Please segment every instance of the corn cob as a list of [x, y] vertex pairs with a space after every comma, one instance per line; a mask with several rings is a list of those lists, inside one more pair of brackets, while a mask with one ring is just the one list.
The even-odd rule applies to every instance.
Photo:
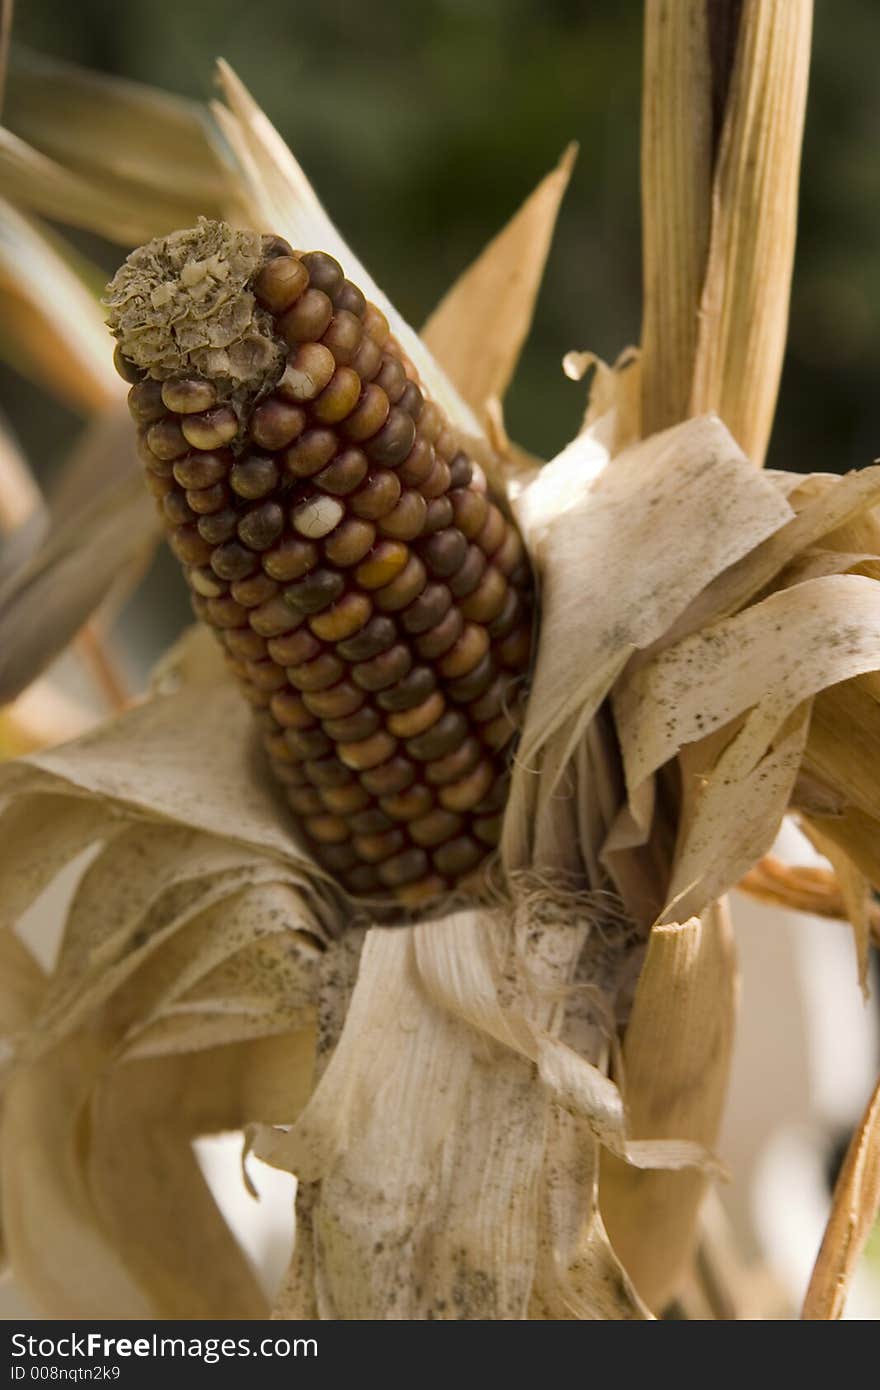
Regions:
[[258, 721], [269, 760], [312, 854], [353, 896], [388, 896], [410, 906], [466, 882], [497, 843], [532, 636], [532, 579], [517, 530], [487, 491], [485, 478], [438, 407], [426, 397], [384, 318], [325, 252], [295, 252], [285, 241], [202, 221], [198, 228], [151, 243], [130, 256], [108, 288], [109, 324], [118, 340], [115, 364], [126, 380], [146, 475], [191, 590], [194, 612], [215, 630]]

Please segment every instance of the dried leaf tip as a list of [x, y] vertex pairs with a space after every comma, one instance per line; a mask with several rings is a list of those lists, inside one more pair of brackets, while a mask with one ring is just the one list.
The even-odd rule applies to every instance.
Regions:
[[126, 361], [158, 381], [193, 373], [211, 379], [219, 398], [244, 402], [256, 396], [279, 377], [285, 360], [284, 346], [276, 336], [272, 315], [257, 302], [250, 285], [266, 256], [265, 238], [255, 231], [234, 229], [224, 222], [200, 218], [196, 226], [153, 240], [130, 254], [107, 288], [108, 324]]

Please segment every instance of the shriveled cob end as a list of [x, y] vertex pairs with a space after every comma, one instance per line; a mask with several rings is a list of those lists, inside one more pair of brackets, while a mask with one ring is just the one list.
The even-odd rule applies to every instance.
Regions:
[[497, 843], [532, 641], [533, 599], [530, 569], [516, 527], [487, 493], [485, 479], [436, 405], [425, 397], [385, 318], [322, 252], [299, 253], [282, 240], [204, 222], [133, 252], [108, 288], [118, 370], [133, 385], [129, 395], [147, 478], [188, 581], [196, 614], [215, 630], [261, 726], [265, 748], [301, 831], [318, 862], [356, 896], [393, 897], [409, 907], [468, 883]]

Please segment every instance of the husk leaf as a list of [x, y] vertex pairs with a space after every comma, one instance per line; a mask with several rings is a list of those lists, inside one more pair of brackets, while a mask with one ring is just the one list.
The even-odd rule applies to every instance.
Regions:
[[76, 507], [50, 507], [50, 525], [45, 540], [0, 584], [0, 702], [9, 701], [21, 692], [68, 643], [102, 601], [118, 599], [143, 574], [158, 539], [158, 518], [140, 477], [131, 470], [123, 470], [116, 480], [93, 490], [88, 485], [115, 464], [132, 453], [130, 437], [122, 441], [123, 418], [114, 411], [93, 425], [62, 486], [62, 496], [77, 492], [76, 481], [84, 486]]
[[[654, 643], [710, 580], [791, 518], [791, 510], [777, 489], [749, 465], [718, 420], [707, 418], [676, 427], [616, 455], [591, 485], [577, 476], [580, 452], [589, 459], [595, 447], [589, 433], [564, 452], [574, 502], [546, 526], [542, 507], [535, 518], [528, 513], [529, 489], [515, 503], [540, 574], [542, 589], [542, 627], [533, 685], [516, 762], [502, 846], [506, 867], [513, 869], [529, 864], [538, 815], [544, 814], [579, 739], [635, 650]], [[560, 735], [551, 766], [546, 744], [553, 734]], [[652, 522], [660, 507], [666, 509], [667, 523], [662, 529]], [[542, 748], [541, 777], [534, 776]]]
[[804, 123], [812, 25], [812, 0], [749, 0], [742, 8], [736, 52], [712, 189], [712, 216], [707, 266], [699, 310], [699, 327], [690, 415], [716, 410], [750, 459], [759, 466], [763, 461], [772, 425], [787, 332], [790, 286], [796, 232], [799, 165]]
[[[631, 1133], [638, 1138], [689, 1138], [711, 1148], [716, 1142], [725, 1096], [733, 1046], [737, 988], [732, 931], [725, 905], [716, 902], [701, 917], [653, 928], [623, 1043], [623, 1083]], [[614, 1248], [644, 1300], [656, 1313], [661, 1311], [675, 1292], [693, 1256], [697, 1237], [697, 1217], [706, 1186], [706, 1177], [695, 1170], [680, 1173], [635, 1171], [608, 1153], [602, 1159], [601, 1210]]]
[[421, 329], [421, 339], [446, 370], [449, 378], [478, 417], [483, 419], [488, 400], [502, 399], [512, 378], [531, 323], [561, 201], [566, 190], [578, 149], [571, 143], [555, 169], [546, 176], [515, 215], [451, 287]]
[[107, 407], [121, 397], [124, 391], [107, 351], [107, 334], [98, 302], [39, 226], [16, 210], [6, 199], [0, 199], [0, 304], [3, 310], [0, 331], [0, 353], [16, 370], [22, 372], [84, 414]]
[[[645, 1316], [603, 1235], [595, 1206], [595, 1168], [585, 1164], [599, 1137], [625, 1152], [629, 1146], [617, 1090], [582, 1056], [585, 1040], [599, 1047], [594, 1024], [578, 1037], [579, 1053], [565, 1042], [565, 991], [590, 930], [587, 919], [547, 920], [542, 931], [527, 912], [520, 912], [512, 933], [500, 914], [461, 913], [405, 932], [374, 929], [368, 934], [339, 1042], [307, 1108], [287, 1134], [262, 1132], [255, 1143], [257, 1154], [299, 1175], [310, 1255], [300, 1253], [279, 1312], [289, 1318], [314, 1308], [322, 1318], [523, 1318], [533, 1296], [544, 1306], [565, 1304], [568, 1316]], [[566, 1243], [551, 1241], [538, 1272], [538, 1210], [545, 1201], [581, 1214]], [[701, 1146], [660, 1145], [635, 1158], [684, 1164], [706, 1162]], [[556, 1149], [555, 1134], [581, 1121], [580, 1162], [567, 1165], [565, 1141]], [[535, 1085], [534, 1059], [543, 1084]]]
[[16, 48], [11, 66], [5, 110], [7, 122], [21, 137], [65, 167], [90, 180], [95, 188], [124, 195], [130, 207], [136, 207], [146, 226], [171, 199], [177, 209], [168, 225], [156, 226], [149, 236], [189, 224], [197, 214], [219, 215], [228, 195], [229, 176], [225, 152], [221, 149], [205, 107], [148, 85], [78, 67], [46, 54]]
[[824, 833], [819, 824], [806, 816], [800, 818], [801, 827], [819, 853], [823, 854], [832, 866], [844, 914], [852, 928], [859, 984], [864, 998], [868, 999], [872, 914], [872, 894], [871, 883], [843, 849]]
[[236, 158], [238, 182], [235, 205], [249, 227], [285, 236], [293, 246], [304, 250], [321, 249], [337, 257], [345, 272], [387, 316], [392, 330], [435, 401], [444, 409], [448, 417], [469, 434], [480, 435], [481, 431], [475, 416], [414, 330], [406, 323], [336, 229], [297, 160], [227, 62], [218, 61], [218, 78], [227, 106], [214, 105], [214, 114]]
[[851, 1141], [835, 1187], [829, 1219], [804, 1302], [802, 1316], [806, 1320], [830, 1320], [842, 1317], [849, 1287], [860, 1256], [880, 1211], [880, 1083], [878, 1083]]
[[705, 0], [646, 0], [643, 65], [641, 158], [643, 294], [641, 402], [642, 432], [646, 435], [673, 425], [692, 413], [690, 403], [699, 329], [699, 308], [708, 253], [711, 218], [712, 129], [711, 72]]
[[[182, 209], [179, 200], [152, 192], [137, 206], [133, 204], [128, 191], [113, 183], [105, 187], [90, 178], [69, 170], [31, 146], [7, 129], [0, 127], [0, 179], [6, 195], [17, 204], [49, 220], [95, 232], [121, 245], [137, 245], [157, 235], [166, 234], [180, 225]], [[197, 213], [188, 203], [183, 223], [194, 221]]]

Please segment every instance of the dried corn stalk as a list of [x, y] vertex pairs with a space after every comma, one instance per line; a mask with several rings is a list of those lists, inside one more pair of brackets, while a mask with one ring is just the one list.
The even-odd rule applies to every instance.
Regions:
[[[6, 1008], [17, 1030], [3, 1125], [3, 1199], [9, 1254], [26, 1285], [55, 1313], [188, 1316], [266, 1310], [186, 1158], [191, 1134], [253, 1122], [256, 1152], [299, 1175], [297, 1247], [275, 1310], [280, 1317], [645, 1318], [658, 1311], [686, 1278], [729, 1064], [736, 974], [721, 898], [765, 854], [788, 807], [805, 808], [864, 878], [877, 882], [875, 783], [852, 747], [874, 746], [880, 643], [875, 476], [807, 479], [759, 472], [716, 416], [678, 421], [693, 409], [723, 405], [741, 442], [750, 409], [736, 365], [752, 328], [761, 390], [749, 443], [762, 453], [779, 368], [794, 188], [777, 208], [747, 176], [768, 132], [788, 162], [797, 162], [810, 8], [798, 4], [781, 48], [766, 28], [783, 10], [771, 0], [747, 0], [717, 149], [703, 149], [690, 193], [666, 212], [691, 219], [672, 294], [648, 276], [644, 354], [598, 370], [586, 430], [546, 467], [532, 470], [514, 449], [494, 461], [491, 483], [508, 494], [540, 586], [541, 625], [532, 686], [502, 829], [500, 905], [465, 906], [409, 928], [345, 929], [347, 911], [288, 828], [249, 739], [249, 712], [203, 634], [185, 642], [149, 702], [86, 738], [7, 768], [2, 833], [20, 867], [2, 899], [8, 926], [63, 864], [97, 845], [72, 902], [59, 961], [45, 983], [25, 971]], [[297, 164], [227, 68], [227, 107], [217, 116], [240, 163], [239, 211], [247, 227], [330, 252], [387, 316], [397, 341], [455, 427], [479, 441], [479, 419], [503, 447], [498, 411], [516, 356], [499, 341], [469, 401], [396, 314], [329, 224]], [[473, 351], [488, 325], [468, 320], [468, 306], [508, 298], [491, 324], [527, 323], [536, 284], [511, 274], [525, 237], [545, 246], [556, 208], [549, 194], [530, 206], [450, 295], [430, 332]], [[687, 3], [694, 25], [666, 24], [679, 7], [648, 5], [648, 54], [668, 39], [673, 53], [657, 76], [668, 97], [708, 78], [695, 42], [703, 7]], [[744, 266], [775, 225], [783, 255], [774, 268], [769, 328]], [[704, 343], [690, 320], [701, 296], [723, 308], [724, 334]], [[859, 712], [855, 728], [833, 718], [838, 696]], [[44, 1230], [62, 1230], [68, 1259], [59, 1262]], [[663, 404], [666, 343], [679, 361]], [[738, 223], [737, 206], [755, 196], [756, 217]], [[715, 384], [696, 402], [689, 380]], [[178, 1206], [158, 1199], [170, 1187], [185, 1198]]]

